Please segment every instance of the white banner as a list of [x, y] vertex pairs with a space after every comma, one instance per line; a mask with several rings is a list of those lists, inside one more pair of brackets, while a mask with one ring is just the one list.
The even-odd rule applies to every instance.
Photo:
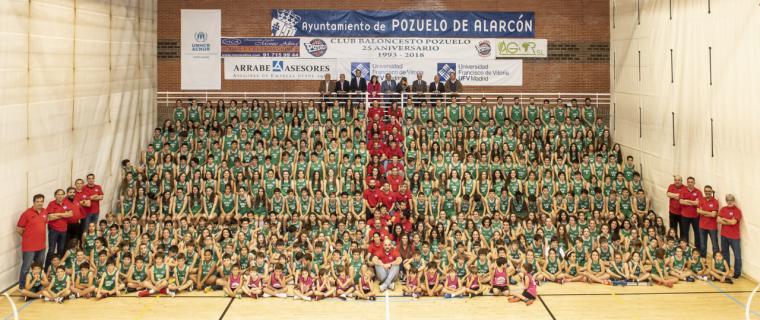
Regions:
[[418, 72], [423, 73], [423, 79], [429, 84], [437, 73], [443, 81], [448, 79], [451, 72], [455, 72], [457, 77], [463, 85], [484, 86], [522, 86], [522, 60], [487, 60], [481, 61], [459, 60], [399, 59], [380, 60], [376, 59], [362, 62], [348, 59], [338, 59], [337, 73], [346, 75], [347, 80], [358, 68], [362, 73], [363, 77], [368, 78], [372, 75], [377, 75], [380, 81], [384, 80], [385, 74], [390, 73], [393, 79], [398, 80], [405, 76], [410, 86], [416, 78]]
[[224, 74], [225, 80], [323, 80], [326, 73], [334, 74], [336, 61], [335, 59], [309, 59], [287, 58], [261, 58], [239, 57], [226, 57], [224, 60]]
[[301, 37], [300, 58], [337, 58], [360, 59], [472, 59], [480, 60], [494, 59], [496, 48], [496, 39], [430, 38], [363, 38], [359, 37], [347, 38], [333, 38], [327, 37], [317, 38]]
[[499, 39], [495, 41], [495, 54], [496, 58], [546, 58], [548, 53], [548, 45], [546, 39]]
[[398, 80], [405, 76], [410, 86], [418, 73], [423, 73], [423, 79], [429, 83], [437, 73], [443, 81], [447, 80], [452, 72], [456, 73], [457, 77], [464, 85], [483, 86], [522, 86], [522, 60], [488, 60], [480, 61], [458, 60], [406, 59], [374, 59], [363, 61], [359, 61], [348, 59], [312, 59], [290, 58], [226, 57], [224, 61], [224, 80], [323, 80], [326, 73], [330, 73], [333, 80], [338, 79], [340, 74], [344, 74], [349, 81], [354, 70], [360, 70], [363, 77], [369, 79], [371, 75], [377, 75], [380, 80], [384, 79], [386, 73], [390, 73], [393, 79]]
[[221, 90], [221, 10], [183, 10], [181, 12], [181, 90]]

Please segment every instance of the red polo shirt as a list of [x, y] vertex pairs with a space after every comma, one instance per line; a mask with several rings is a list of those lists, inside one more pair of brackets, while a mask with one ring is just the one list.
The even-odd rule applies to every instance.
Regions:
[[397, 175], [389, 174], [386, 179], [387, 181], [391, 186], [392, 191], [397, 192], [399, 188], [399, 187], [404, 181], [404, 176], [402, 175]]
[[378, 191], [376, 190], [371, 189], [367, 189], [363, 191], [363, 196], [365, 200], [367, 200], [369, 207], [373, 207], [377, 206], [378, 202]]
[[44, 250], [46, 247], [46, 235], [47, 213], [44, 207], [39, 213], [32, 207], [24, 211], [18, 220], [17, 227], [24, 228], [22, 235], [22, 252], [30, 252]]
[[733, 225], [722, 225], [720, 230], [721, 236], [732, 239], [740, 239], [740, 222], [742, 217], [742, 213], [740, 209], [735, 206], [730, 207], [726, 206], [721, 208], [719, 212], [719, 216], [725, 219], [736, 219], [737, 223]]
[[[670, 211], [670, 213], [675, 213], [673, 214], [681, 215], [681, 204], [678, 200], [671, 198], [667, 198], [670, 199], [670, 204], [668, 207], [668, 211]], [[681, 185], [681, 188], [677, 187], [674, 183], [669, 186], [668, 187], [668, 192], [671, 193], [681, 194], [681, 191], [686, 189], [686, 185]]]
[[74, 224], [79, 222], [82, 218], [81, 208], [78, 203], [76, 199], [76, 197], [74, 201], [70, 200], [66, 197], [63, 201], [72, 211], [72, 216], [68, 218], [65, 219], [68, 224]]
[[[681, 205], [678, 199], [669, 198], [669, 212], [672, 213], [680, 215], [681, 213]], [[667, 192], [670, 193], [675, 193], [680, 195], [681, 191], [686, 189], [685, 185], [681, 185], [681, 187], [680, 188], [675, 186], [675, 184], [672, 184], [668, 187]]]
[[[82, 188], [82, 192], [88, 195], [88, 198], [91, 198], [96, 195], [103, 195], [102, 186], [95, 184], [93, 186], [85, 185]], [[84, 212], [87, 215], [98, 213], [100, 213], [99, 200], [91, 200], [91, 204], [90, 207], [85, 209]]]
[[[682, 188], [680, 195], [680, 199], [683, 200], [697, 201], [702, 197], [702, 193], [699, 189], [695, 188], [689, 191], [688, 188]], [[687, 205], [681, 204], [681, 215], [686, 218], [697, 218], [698, 216], [696, 210], [697, 206]]]
[[[48, 214], [63, 213], [72, 209], [63, 200], [60, 204], [53, 200], [48, 205], [46, 210]], [[48, 226], [52, 229], [59, 232], [67, 232], [67, 218], [60, 218], [62, 219], [57, 219], [53, 221], [48, 221]]]
[[380, 191], [378, 194], [379, 201], [388, 208], [392, 208], [391, 207], [394, 203], [396, 199], [395, 194], [393, 191], [389, 192]]
[[[82, 201], [91, 199], [89, 198], [91, 197], [82, 190], [75, 193], [74, 201], [78, 204]], [[88, 207], [86, 207], [79, 205], [80, 210], [80, 219], [84, 219], [87, 214], [86, 213], [88, 209]]]
[[[699, 201], [699, 209], [706, 211], [718, 211], [719, 205], [718, 201], [713, 197], [709, 199], [702, 197]], [[717, 221], [716, 217], [711, 218], [706, 216], [700, 215], [699, 228], [707, 230], [717, 230]]]
[[390, 249], [387, 253], [383, 247], [379, 248], [380, 249], [375, 250], [374, 255], [380, 259], [382, 263], [386, 264], [394, 262], [400, 255], [399, 251], [395, 247]]

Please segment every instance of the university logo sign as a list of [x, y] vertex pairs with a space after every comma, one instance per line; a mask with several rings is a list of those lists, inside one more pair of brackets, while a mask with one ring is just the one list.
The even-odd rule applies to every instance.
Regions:
[[293, 12], [293, 10], [277, 10], [277, 16], [272, 18], [271, 23], [271, 36], [294, 36], [296, 33], [296, 25], [301, 21], [301, 17]]
[[351, 65], [351, 69], [355, 74], [355, 70], [359, 69], [361, 73], [361, 77], [367, 79], [365, 80], [369, 80], [371, 74], [371, 70], [370, 63], [368, 62], [352, 62]]
[[437, 66], [437, 73], [442, 81], [447, 81], [449, 78], [451, 72], [456, 72], [456, 63], [438, 63]]

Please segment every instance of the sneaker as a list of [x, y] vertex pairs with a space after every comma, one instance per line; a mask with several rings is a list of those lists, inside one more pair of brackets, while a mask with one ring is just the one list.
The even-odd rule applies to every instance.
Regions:
[[47, 302], [52, 301], [47, 297], [45, 297], [44, 300], [45, 301]]
[[380, 292], [384, 292], [386, 291], [388, 287], [384, 284], [382, 284], [379, 286]]
[[733, 279], [738, 279], [742, 276], [740, 274], [739, 275], [735, 275], [734, 274]]
[[74, 293], [71, 294], [67, 297], [71, 300], [75, 300], [77, 297], [78, 296], [74, 294]]
[[241, 294], [237, 294], [236, 297], [237, 299], [241, 299], [242, 297], [242, 295]]
[[293, 298], [294, 300], [298, 300], [301, 298], [297, 295], [294, 295]]
[[393, 282], [387, 287], [391, 290], [395, 290], [395, 282]]
[[279, 293], [275, 295], [278, 297], [281, 298], [287, 298], [287, 294], [285, 293]]
[[347, 301], [347, 297], [346, 299], [345, 295], [341, 295], [337, 297], [339, 299], [343, 301]]
[[510, 297], [508, 300], [509, 301], [507, 302], [514, 303], [522, 301], [518, 298], [514, 297]]
[[685, 281], [688, 282], [693, 282], [695, 281], [694, 277], [690, 276], [686, 277]]
[[203, 291], [205, 292], [203, 293], [209, 293], [213, 290], [212, 289], [210, 286], [206, 286]]
[[164, 288], [160, 289], [159, 293], [162, 294], [167, 294], [167, 288]]
[[447, 293], [444, 295], [444, 298], [448, 299], [453, 297], [451, 294]]
[[60, 304], [62, 304], [64, 299], [63, 297], [58, 297], [57, 299], [56, 297], [56, 302]]
[[308, 301], [312, 301], [313, 299], [311, 297], [307, 296], [303, 298], [305, 299], [303, 300]]
[[166, 290], [166, 292], [169, 296], [174, 297], [176, 296], [176, 293], [174, 291], [170, 290]]
[[265, 292], [262, 296], [263, 298], [267, 298], [271, 297], [271, 295], [266, 293]]
[[374, 301], [376, 300], [376, 297], [375, 296], [371, 296], [370, 295], [369, 300]]
[[727, 278], [725, 281], [725, 283], [732, 284], [734, 283], [732, 279], [731, 278]]
[[147, 290], [143, 290], [138, 293], [138, 297], [145, 297], [150, 296], [151, 292]]
[[419, 297], [420, 296], [416, 293], [413, 293], [412, 296], [414, 299], [418, 299]]
[[525, 302], [526, 306], [529, 306], [533, 304], [535, 300], [529, 300]]

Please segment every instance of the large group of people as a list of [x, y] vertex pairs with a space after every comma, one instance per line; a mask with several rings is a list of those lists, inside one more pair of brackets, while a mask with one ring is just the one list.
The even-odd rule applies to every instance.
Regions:
[[[728, 282], [742, 272], [738, 244], [741, 215], [731, 195], [722, 209], [706, 185], [704, 195], [692, 196], [693, 182], [669, 188], [671, 211], [685, 228], [671, 228], [656, 214], [631, 156], [624, 157], [590, 99], [543, 101], [498, 98], [494, 101], [455, 95], [444, 100], [411, 99], [403, 103], [381, 99], [354, 101], [329, 97], [305, 101], [177, 101], [171, 118], [157, 128], [139, 161], [122, 161], [123, 179], [114, 208], [98, 219], [103, 191], [91, 175], [68, 190], [56, 190], [54, 200], [45, 208], [43, 195], [35, 196], [33, 207], [24, 212], [18, 224], [24, 256], [18, 287], [24, 296], [62, 302], [64, 298], [106, 297], [135, 291], [140, 296], [216, 290], [231, 296], [274, 297], [315, 300], [331, 297], [369, 299], [398, 285], [404, 295], [457, 297], [487, 294], [509, 296], [509, 301], [531, 303], [537, 295], [536, 283], [657, 284], [671, 286], [678, 281], [713, 280]], [[699, 216], [696, 245], [690, 243], [688, 227]], [[48, 257], [44, 260], [44, 237], [45, 223], [49, 229]], [[707, 250], [702, 233], [712, 238], [712, 254]], [[718, 249], [716, 231], [720, 224], [723, 253]], [[728, 247], [733, 249], [736, 263], [729, 263]], [[512, 289], [520, 282], [524, 291]]]

